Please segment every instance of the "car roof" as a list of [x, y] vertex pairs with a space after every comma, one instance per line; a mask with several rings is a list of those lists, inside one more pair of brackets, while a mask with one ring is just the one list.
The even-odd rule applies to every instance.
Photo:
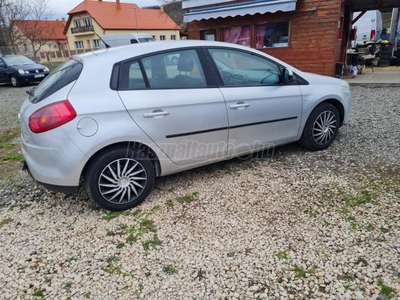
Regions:
[[106, 66], [110, 67], [116, 63], [135, 57], [162, 51], [176, 50], [193, 47], [227, 47], [254, 53], [272, 59], [283, 66], [288, 67], [297, 72], [301, 72], [301, 71], [276, 58], [258, 50], [245, 46], [230, 43], [214, 41], [196, 40], [172, 40], [168, 41], [158, 41], [146, 43], [141, 43], [108, 48], [73, 56], [72, 58], [81, 62], [85, 65], [86, 63], [91, 64], [91, 61], [98, 64], [98, 59], [101, 59], [101, 63], [104, 67]]
[[114, 62], [119, 61], [133, 57], [166, 50], [170, 50], [189, 47], [227, 47], [262, 53], [249, 47], [247, 47], [230, 43], [198, 40], [174, 40], [172, 41], [157, 41], [149, 43], [141, 43], [115, 47], [111, 47], [109, 48], [86, 53], [74, 56], [76, 59], [86, 61], [100, 57], [104, 60], [109, 60]]

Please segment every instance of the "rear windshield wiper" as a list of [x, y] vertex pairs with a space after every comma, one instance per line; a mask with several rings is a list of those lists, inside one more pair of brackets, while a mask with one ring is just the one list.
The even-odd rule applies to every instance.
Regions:
[[34, 87], [27, 89], [26, 92], [28, 95], [33, 97], [34, 96], [34, 92], [36, 87]]

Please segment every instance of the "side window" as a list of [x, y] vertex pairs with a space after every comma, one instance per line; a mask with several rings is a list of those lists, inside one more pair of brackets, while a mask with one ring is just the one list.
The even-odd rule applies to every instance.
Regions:
[[173, 88], [194, 88], [207, 87], [202, 67], [196, 51], [194, 50], [181, 50], [183, 51], [169, 52], [147, 57], [142, 59], [142, 62], [145, 69], [146, 76], [149, 82], [150, 88], [164, 89]]
[[1, 58], [0, 60], [0, 67], [5, 67], [5, 63], [4, 62]]
[[273, 85], [280, 82], [280, 70], [277, 64], [264, 58], [257, 56], [252, 53], [230, 49], [208, 49], [210, 54], [217, 67], [222, 80], [225, 86], [244, 86], [267, 85]]
[[141, 71], [140, 66], [138, 61], [131, 61], [123, 64], [121, 70], [120, 82], [119, 87], [120, 90], [131, 90], [142, 89], [146, 88], [145, 79], [144, 81], [143, 75]]

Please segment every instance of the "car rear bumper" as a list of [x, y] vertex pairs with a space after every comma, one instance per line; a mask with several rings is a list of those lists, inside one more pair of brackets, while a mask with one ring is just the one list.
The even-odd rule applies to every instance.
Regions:
[[31, 177], [33, 179], [48, 190], [56, 192], [59, 192], [69, 194], [73, 194], [78, 192], [79, 188], [79, 186], [66, 186], [54, 185], [41, 182], [36, 180], [32, 175], [28, 166], [26, 162], [24, 162], [23, 166], [23, 170], [27, 172]]

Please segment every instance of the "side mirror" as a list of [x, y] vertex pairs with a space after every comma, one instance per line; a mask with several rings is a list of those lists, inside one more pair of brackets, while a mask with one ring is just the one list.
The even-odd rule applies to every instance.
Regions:
[[293, 72], [290, 70], [286, 68], [284, 68], [282, 72], [282, 79], [283, 83], [289, 83], [293, 81]]

